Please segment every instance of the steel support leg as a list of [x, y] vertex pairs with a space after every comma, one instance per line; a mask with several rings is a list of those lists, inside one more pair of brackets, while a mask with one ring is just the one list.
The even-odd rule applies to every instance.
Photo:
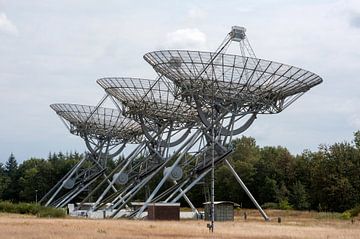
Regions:
[[[188, 204], [191, 208], [194, 213], [196, 213], [196, 215], [199, 215], [199, 212], [198, 211], [192, 203], [191, 201], [185, 193], [184, 193], [183, 197]], [[180, 193], [181, 193], [184, 191], [180, 188], [182, 187], [179, 188]], [[177, 184], [177, 182], [175, 181], [173, 181], [176, 186]]]
[[[95, 203], [92, 208], [93, 209], [99, 205], [99, 204], [106, 194], [107, 194], [111, 187], [114, 187], [115, 181], [116, 183], [117, 178], [113, 178], [111, 181], [107, 178], [109, 184], [107, 188], [104, 190]], [[119, 172], [120, 174], [124, 172], [124, 171], [129, 165], [137, 155], [135, 154], [129, 158], [125, 164], [121, 169]], [[142, 148], [141, 146], [140, 149]]]
[[52, 196], [47, 202], [45, 205], [46, 206], [48, 206], [53, 200], [63, 187], [67, 180], [71, 178], [75, 173], [78, 169], [83, 163], [86, 159], [86, 158], [85, 156], [73, 170], [68, 177], [65, 180], [64, 179], [62, 183], [56, 191]]
[[179, 195], [170, 202], [174, 203], [177, 202], [179, 199], [193, 187], [208, 173], [211, 171], [211, 168], [210, 168], [205, 171], [189, 185], [183, 190], [182, 191]]
[[232, 173], [238, 182], [246, 193], [257, 208], [263, 217], [266, 221], [269, 221], [270, 219], [267, 215], [263, 210], [246, 186], [241, 179], [232, 166], [228, 161], [229, 160], [225, 159], [225, 163], [229, 168]]
[[172, 165], [170, 168], [163, 177], [162, 179], [145, 202], [143, 206], [141, 207], [139, 211], [135, 217], [140, 217], [143, 212], [147, 207], [148, 205], [155, 196], [170, 175], [172, 171], [178, 164], [182, 159], [185, 155], [188, 150], [196, 143], [201, 132], [199, 129], [190, 139], [189, 139], [185, 145], [186, 145], [184, 152], [180, 155]]

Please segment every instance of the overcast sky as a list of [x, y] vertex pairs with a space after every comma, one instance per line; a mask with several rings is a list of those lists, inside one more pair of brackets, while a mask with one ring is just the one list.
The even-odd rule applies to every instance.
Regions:
[[141, 58], [145, 52], [168, 48], [215, 50], [233, 25], [246, 26], [249, 39], [257, 57], [286, 63], [315, 72], [323, 78], [324, 82], [308, 92], [282, 113], [275, 115], [262, 115], [244, 135], [254, 137], [259, 145], [286, 146], [293, 154], [300, 153], [305, 149], [316, 150], [319, 145], [352, 140], [354, 131], [360, 129], [360, 91], [359, 80], [360, 58], [360, 1], [331, 0], [265, 1], [215, 1], [185, 1], [150, 1], [32, 0], [0, 0], [0, 162], [6, 161], [12, 151], [19, 162], [32, 157], [47, 157], [49, 152], [84, 151], [85, 147], [81, 139], [69, 133], [48, 105], [63, 102], [95, 105], [103, 95], [103, 91], [95, 82], [99, 77], [112, 76], [156, 77], [153, 69]]

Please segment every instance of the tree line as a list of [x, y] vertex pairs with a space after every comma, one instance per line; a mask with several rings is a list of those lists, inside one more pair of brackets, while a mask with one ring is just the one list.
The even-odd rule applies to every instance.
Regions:
[[[334, 211], [341, 212], [352, 208], [360, 203], [360, 131], [356, 131], [352, 142], [343, 142], [330, 145], [320, 145], [317, 151], [313, 152], [306, 150], [298, 155], [292, 155], [286, 148], [279, 146], [275, 147], [269, 146], [259, 147], [254, 138], [244, 136], [231, 142], [235, 150], [229, 159], [237, 172], [259, 203], [267, 207], [272, 207], [286, 209], [292, 208], [302, 210]], [[0, 163], [0, 200], [6, 200], [16, 202], [34, 202], [39, 199], [79, 161], [83, 158], [85, 154], [73, 153], [65, 153], [50, 153], [47, 159], [37, 158], [31, 158], [18, 164], [13, 153], [4, 164]], [[215, 199], [232, 201], [248, 208], [254, 207], [249, 199], [229, 170], [224, 164], [216, 168], [215, 177]], [[196, 206], [201, 207], [209, 192], [209, 177], [204, 182], [195, 186], [188, 194]], [[116, 165], [116, 160], [109, 162], [110, 170]], [[143, 200], [144, 193], [140, 193], [138, 200]]]

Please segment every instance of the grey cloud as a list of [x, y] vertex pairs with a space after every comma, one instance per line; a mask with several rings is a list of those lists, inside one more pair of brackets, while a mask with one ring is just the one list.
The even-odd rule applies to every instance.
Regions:
[[[358, 80], [360, 36], [350, 31], [348, 11], [341, 9], [342, 4], [333, 5], [329, 2], [297, 1], [288, 4], [282, 3], [275, 6], [274, 2], [259, 0], [256, 6], [249, 6], [256, 14], [242, 8], [239, 14], [239, 0], [224, 4], [220, 1], [211, 1], [199, 10], [189, 10], [189, 6], [193, 6], [193, 1], [166, 2], [162, 1], [108, 1], [104, 4], [93, 1], [45, 1], [35, 0], [30, 2], [26, 1], [6, 1], [6, 18], [20, 33], [16, 36], [1, 29], [0, 60], [0, 100], [2, 107], [0, 114], [0, 141], [1, 149], [0, 162], [5, 161], [12, 151], [20, 161], [31, 156], [46, 157], [49, 151], [84, 150], [84, 146], [80, 138], [70, 135], [49, 107], [50, 103], [63, 102], [86, 104], [96, 104], [104, 93], [95, 82], [98, 77], [107, 76], [122, 76], [151, 77], [156, 75], [152, 69], [142, 58], [143, 53], [164, 47], [215, 50], [233, 25], [244, 25], [248, 30], [248, 36], [257, 55], [261, 58], [279, 61], [312, 70], [324, 78], [324, 83], [308, 93], [279, 115], [261, 116], [245, 134], [255, 137], [261, 145], [282, 145], [289, 148], [292, 152], [300, 152], [306, 148], [315, 149], [319, 143], [329, 143], [351, 139], [353, 133], [360, 125], [359, 107], [356, 107], [359, 91]], [[360, 14], [353, 14], [351, 18], [351, 26], [360, 28]], [[348, 3], [348, 8], [357, 8]]]
[[360, 28], [360, 13], [356, 13], [358, 14], [353, 14], [350, 19], [350, 24], [351, 26], [356, 28]]
[[14, 35], [18, 35], [18, 29], [15, 24], [11, 21], [10, 20], [5, 13], [1, 12], [0, 13], [0, 32], [9, 34]]

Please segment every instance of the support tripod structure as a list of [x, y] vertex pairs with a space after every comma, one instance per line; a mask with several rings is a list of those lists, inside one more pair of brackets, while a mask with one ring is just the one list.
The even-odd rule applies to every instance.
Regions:
[[[97, 185], [88, 191], [80, 206], [94, 195], [100, 195], [89, 210], [107, 210], [109, 217], [125, 216], [135, 218], [142, 218], [149, 203], [160, 202], [174, 203], [184, 198], [195, 214], [199, 213], [186, 193], [207, 176], [212, 171], [212, 205], [214, 201], [214, 169], [221, 164], [225, 164], [258, 209], [265, 220], [270, 220], [227, 159], [233, 150], [231, 143], [233, 138], [247, 130], [259, 115], [280, 113], [306, 92], [323, 81], [319, 76], [309, 71], [296, 67], [272, 61], [257, 58], [247, 38], [245, 28], [234, 26], [215, 52], [209, 52], [178, 50], [163, 50], [146, 53], [143, 58], [151, 65], [158, 75], [156, 79], [150, 79], [119, 77], [100, 78], [97, 82], [113, 101], [117, 109], [94, 108], [76, 105], [54, 105], [50, 106], [69, 124], [70, 132], [83, 138], [90, 152], [84, 160], [91, 161], [96, 169], [92, 174], [90, 168], [81, 171], [78, 164], [43, 198], [48, 198], [46, 205], [62, 206], [74, 199], [83, 186], [79, 188], [75, 185], [85, 185], [89, 180], [86, 175], [94, 175], [90, 178], [103, 177], [102, 181], [97, 180]], [[123, 151], [127, 155], [118, 164], [112, 172], [105, 173], [107, 156], [117, 156], [129, 142], [138, 146], [132, 151]], [[142, 207], [131, 211], [125, 208], [144, 189], [147, 193]], [[232, 44], [237, 50], [236, 54], [226, 53]], [[63, 188], [70, 190], [59, 198], [54, 200]], [[108, 150], [118, 148], [114, 154], [110, 154]]]
[[[88, 150], [84, 158], [73, 167], [40, 201], [47, 206], [64, 207], [81, 193], [85, 193], [97, 182], [98, 178], [106, 177], [107, 164], [108, 160], [120, 154], [124, 149], [126, 144], [132, 142], [137, 142], [140, 138], [142, 134], [140, 125], [131, 119], [122, 116], [118, 110], [114, 109], [105, 108], [98, 106], [93, 106], [73, 104], [52, 104], [51, 108], [57, 113], [68, 129], [72, 134], [80, 136], [84, 141]], [[112, 187], [112, 190], [116, 191], [116, 187]]]

